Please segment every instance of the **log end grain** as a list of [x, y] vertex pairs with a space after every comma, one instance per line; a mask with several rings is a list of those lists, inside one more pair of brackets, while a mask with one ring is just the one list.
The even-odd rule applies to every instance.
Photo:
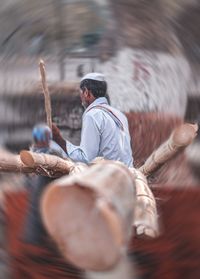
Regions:
[[112, 220], [113, 212], [109, 214], [109, 207], [105, 211], [96, 201], [96, 195], [93, 190], [80, 186], [77, 184], [65, 187], [54, 184], [47, 189], [43, 195], [40, 206], [41, 214], [43, 222], [49, 234], [57, 244], [62, 254], [66, 259], [79, 268], [96, 271], [100, 271], [109, 269], [119, 261], [121, 254], [121, 248], [119, 245], [119, 234], [114, 230], [117, 228], [116, 219]]
[[27, 166], [30, 167], [34, 167], [34, 160], [30, 152], [25, 150], [22, 150], [20, 153], [20, 158], [23, 163]]

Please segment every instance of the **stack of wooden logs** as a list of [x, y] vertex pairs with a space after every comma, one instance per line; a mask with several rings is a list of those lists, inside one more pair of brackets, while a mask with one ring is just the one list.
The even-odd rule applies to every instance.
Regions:
[[65, 160], [52, 155], [33, 153], [29, 151], [22, 151], [20, 155], [6, 154], [0, 158], [0, 167], [1, 171], [23, 172], [27, 173], [34, 172], [34, 173], [58, 178], [48, 185], [40, 200], [40, 212], [43, 223], [48, 233], [57, 245], [64, 258], [81, 269], [100, 271], [109, 269], [117, 264], [126, 251], [130, 239], [135, 230], [136, 236], [152, 238], [157, 237], [160, 233], [160, 228], [155, 199], [148, 185], [146, 177], [179, 152], [191, 143], [195, 137], [198, 129], [197, 125], [187, 124], [183, 124], [174, 131], [168, 140], [149, 157], [146, 162], [140, 169], [128, 168], [122, 163], [114, 161], [96, 160], [89, 166], [81, 163], [75, 163], [70, 160]]

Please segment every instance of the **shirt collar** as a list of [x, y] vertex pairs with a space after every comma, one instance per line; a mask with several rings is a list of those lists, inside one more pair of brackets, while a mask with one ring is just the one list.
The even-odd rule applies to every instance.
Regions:
[[108, 104], [108, 102], [106, 98], [104, 97], [100, 97], [96, 99], [87, 107], [87, 110], [86, 108], [85, 113], [89, 110], [94, 106], [104, 104]]

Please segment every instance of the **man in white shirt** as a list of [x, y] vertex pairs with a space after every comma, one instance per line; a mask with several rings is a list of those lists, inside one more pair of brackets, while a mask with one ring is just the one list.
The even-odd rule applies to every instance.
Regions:
[[110, 106], [106, 97], [107, 91], [107, 84], [104, 75], [99, 73], [89, 73], [82, 78], [80, 85], [80, 97], [85, 110], [82, 120], [82, 126], [80, 146], [75, 146], [67, 140], [64, 140], [56, 126], [53, 126], [53, 130], [54, 140], [58, 142], [67, 153], [72, 160], [87, 163], [89, 163], [97, 157], [102, 157], [109, 160], [114, 160], [121, 161], [129, 167], [133, 166], [132, 149], [131, 151], [130, 137], [127, 119], [125, 115], [116, 109]]

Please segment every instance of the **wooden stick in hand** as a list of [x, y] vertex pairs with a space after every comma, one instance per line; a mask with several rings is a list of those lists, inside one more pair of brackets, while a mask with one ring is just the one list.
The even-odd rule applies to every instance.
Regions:
[[45, 65], [43, 60], [40, 60], [39, 65], [41, 77], [43, 91], [44, 95], [45, 103], [45, 108], [47, 120], [47, 124], [52, 130], [52, 124], [51, 107], [51, 103], [50, 96], [47, 84], [46, 78]]

